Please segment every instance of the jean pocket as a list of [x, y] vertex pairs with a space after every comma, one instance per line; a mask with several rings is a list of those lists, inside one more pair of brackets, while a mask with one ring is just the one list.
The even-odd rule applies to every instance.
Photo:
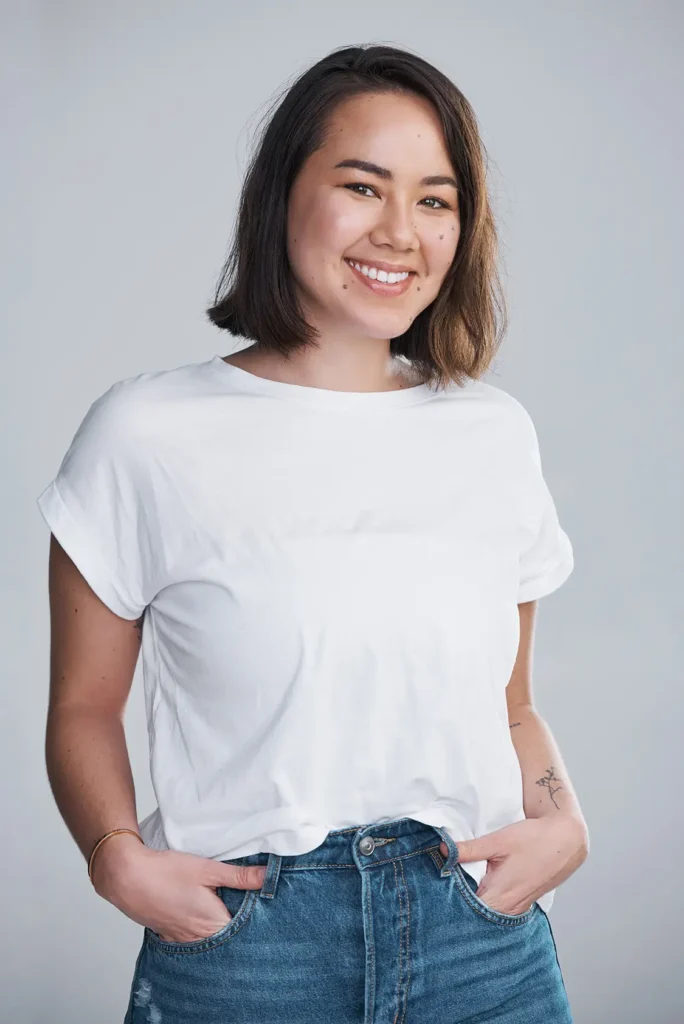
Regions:
[[475, 894], [479, 883], [462, 868], [460, 864], [456, 864], [454, 877], [459, 890], [465, 901], [473, 910], [494, 923], [508, 925], [521, 925], [527, 923], [540, 909], [536, 901], [524, 912], [517, 914], [506, 913], [495, 909]]
[[[464, 870], [457, 861], [453, 866], [453, 875], [458, 892], [469, 909], [493, 923], [503, 925], [521, 925], [526, 923], [541, 910], [536, 900], [529, 909], [520, 914], [508, 914], [495, 909], [484, 902], [475, 892], [478, 887], [478, 882]], [[438, 847], [431, 850], [430, 854], [437, 868], [440, 873], [446, 862], [446, 860]]]
[[208, 951], [222, 944], [232, 938], [249, 919], [256, 905], [259, 894], [259, 889], [236, 889], [231, 887], [219, 886], [216, 891], [231, 915], [231, 920], [216, 932], [209, 936], [193, 940], [180, 942], [162, 939], [158, 934], [148, 927], [144, 929], [145, 938], [154, 948], [171, 953], [200, 953]]

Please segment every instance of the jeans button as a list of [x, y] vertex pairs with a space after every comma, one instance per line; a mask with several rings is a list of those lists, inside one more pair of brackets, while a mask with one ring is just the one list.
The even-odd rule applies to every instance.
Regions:
[[370, 855], [374, 851], [375, 847], [375, 842], [372, 836], [365, 836], [360, 840], [359, 844], [359, 848], [362, 853], [366, 855]]

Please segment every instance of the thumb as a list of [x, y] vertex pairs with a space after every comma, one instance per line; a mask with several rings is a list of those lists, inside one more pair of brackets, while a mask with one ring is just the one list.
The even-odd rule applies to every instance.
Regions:
[[499, 851], [499, 842], [498, 844], [496, 833], [489, 833], [483, 836], [466, 840], [460, 840], [456, 842], [457, 850], [458, 854], [457, 859], [457, 863], [479, 861], [487, 861], [494, 857]]
[[207, 884], [214, 886], [222, 886], [241, 889], [252, 889], [261, 888], [267, 869], [267, 865], [236, 865], [226, 864], [215, 860], [209, 867], [207, 873], [208, 878]]

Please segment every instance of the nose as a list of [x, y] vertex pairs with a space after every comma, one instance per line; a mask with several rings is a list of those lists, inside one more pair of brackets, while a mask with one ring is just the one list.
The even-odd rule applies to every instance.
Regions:
[[417, 246], [417, 235], [412, 206], [397, 199], [388, 199], [382, 206], [378, 221], [371, 237], [372, 242], [379, 245], [388, 244], [395, 250], [414, 250]]

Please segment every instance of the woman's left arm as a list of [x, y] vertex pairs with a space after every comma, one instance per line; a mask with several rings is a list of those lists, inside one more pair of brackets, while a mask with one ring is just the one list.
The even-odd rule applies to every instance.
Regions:
[[579, 836], [583, 836], [588, 847], [588, 831], [578, 800], [560, 752], [549, 727], [534, 706], [532, 691], [532, 670], [535, 622], [537, 602], [531, 601], [518, 605], [520, 624], [520, 640], [515, 664], [506, 692], [510, 728], [512, 739], [521, 768], [523, 783], [524, 810], [526, 818], [540, 818], [567, 819], [570, 827], [574, 825]]
[[[512, 914], [523, 913], [539, 897], [562, 883], [581, 866], [590, 851], [588, 829], [561, 755], [549, 728], [534, 707], [532, 692], [532, 662], [534, 631], [537, 601], [530, 601], [518, 605], [520, 621], [520, 639], [515, 665], [507, 687], [508, 716], [512, 739], [521, 769], [525, 818], [488, 834], [457, 843], [459, 862], [487, 860], [487, 870], [477, 890], [477, 895], [495, 909]], [[447, 855], [447, 847], [443, 842], [439, 848]]]

